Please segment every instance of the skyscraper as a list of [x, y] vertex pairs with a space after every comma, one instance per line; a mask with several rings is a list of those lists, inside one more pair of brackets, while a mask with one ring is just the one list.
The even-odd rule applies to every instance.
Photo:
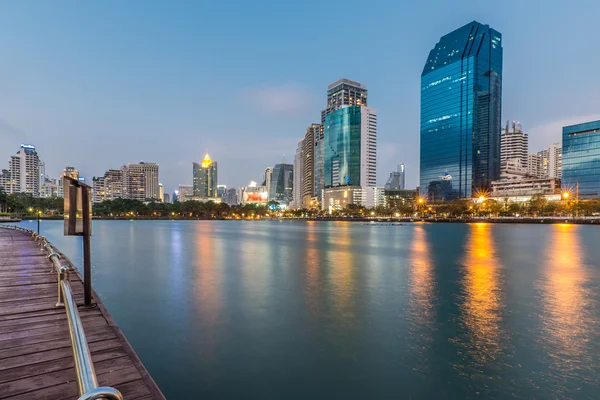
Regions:
[[302, 208], [303, 189], [304, 171], [304, 140], [301, 140], [298, 144], [295, 154], [294, 158], [293, 171], [293, 200], [290, 206], [293, 209], [298, 209]]
[[267, 186], [265, 187], [269, 188], [271, 184], [271, 182], [273, 171], [273, 167], [266, 167], [264, 173], [263, 178], [263, 182], [262, 186]]
[[563, 127], [562, 142], [562, 183], [564, 189], [575, 191], [581, 197], [596, 197], [600, 196], [600, 121], [595, 121], [569, 126]]
[[302, 202], [301, 207], [308, 208], [313, 204], [313, 198], [318, 195], [315, 189], [315, 180], [316, 156], [315, 152], [316, 148], [316, 139], [320, 137], [322, 125], [313, 123], [307, 128], [305, 136], [302, 142], [303, 148], [303, 170], [301, 176], [301, 192], [298, 194]]
[[475, 191], [489, 188], [492, 181], [500, 177], [500, 148], [502, 77], [503, 52], [500, 33], [477, 22], [472, 22], [442, 37], [429, 54], [421, 76], [421, 103], [420, 186], [421, 194], [428, 195], [430, 185], [438, 189], [443, 181], [442, 198], [470, 197]]
[[328, 114], [325, 121], [324, 142], [324, 188], [342, 186], [376, 186], [376, 115], [375, 110], [364, 106], [346, 106]]
[[142, 201], [149, 199], [159, 199], [159, 166], [154, 163], [141, 162], [137, 164], [129, 164], [121, 168], [122, 174], [122, 179], [123, 197], [129, 199], [134, 199]]
[[385, 185], [385, 189], [394, 189], [405, 190], [405, 165], [406, 164], [402, 163], [397, 166], [397, 171], [390, 173], [388, 180]]
[[271, 180], [269, 189], [269, 200], [274, 200], [281, 204], [287, 205], [293, 200], [293, 165], [289, 164], [285, 164], [276, 164], [273, 170], [273, 174]]
[[102, 202], [108, 200], [112, 200], [124, 197], [124, 190], [123, 183], [128, 180], [123, 178], [126, 173], [126, 169], [125, 167], [119, 170], [107, 170], [103, 177], [93, 177], [92, 181], [93, 193], [93, 203]]
[[561, 178], [562, 174], [562, 148], [560, 143], [552, 143], [549, 148], [543, 150], [537, 153], [539, 154], [541, 164], [540, 166], [541, 172], [540, 170], [541, 177], [546, 178]]
[[527, 169], [528, 161], [528, 135], [523, 131], [520, 123], [513, 121], [511, 128], [507, 120], [506, 127], [501, 130], [501, 171], [505, 170], [510, 162], [514, 165], [519, 165], [520, 168]]
[[10, 158], [8, 170], [4, 170], [0, 178], [0, 185], [4, 186], [4, 191], [9, 194], [16, 193], [26, 193], [38, 198], [40, 194], [40, 160], [36, 151], [35, 146], [27, 144], [22, 144], [18, 152]]
[[207, 154], [201, 164], [193, 163], [193, 196], [203, 198], [217, 198], [217, 161], [212, 161], [207, 152]]

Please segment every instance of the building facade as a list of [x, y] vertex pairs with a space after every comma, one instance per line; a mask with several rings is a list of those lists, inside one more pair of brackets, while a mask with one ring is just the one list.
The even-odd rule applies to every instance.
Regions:
[[439, 194], [443, 199], [471, 197], [475, 191], [489, 189], [492, 181], [500, 177], [501, 112], [503, 52], [501, 34], [488, 26], [472, 22], [442, 37], [431, 51], [424, 67], [421, 78], [420, 165], [420, 191], [423, 196], [430, 195], [430, 186], [433, 191], [443, 190]]
[[385, 205], [385, 197], [383, 188], [364, 186], [344, 186], [342, 187], [337, 187], [325, 188], [323, 191], [323, 209], [331, 213], [334, 211], [342, 210], [350, 204], [358, 205], [370, 208]]
[[0, 184], [8, 194], [21, 193], [29, 194], [34, 197], [40, 197], [40, 166], [41, 162], [37, 153], [35, 146], [27, 144], [22, 144], [16, 155], [12, 156], [9, 161], [9, 166], [8, 170], [3, 170], [0, 176]]
[[515, 180], [501, 180], [492, 182], [490, 194], [491, 197], [506, 197], [521, 196], [544, 195], [560, 194], [561, 186], [561, 180], [556, 178], [540, 178], [532, 177]]
[[123, 185], [126, 180], [124, 177], [126, 170], [122, 169], [118, 170], [109, 170], [105, 172], [104, 176], [100, 177], [93, 177], [92, 181], [93, 195], [93, 202], [97, 203], [124, 197], [124, 189]]
[[[520, 123], [513, 121], [511, 126], [507, 120], [506, 127], [502, 129], [501, 136], [501, 149], [500, 154], [501, 158], [501, 172], [505, 169], [508, 163], [512, 160], [519, 160], [520, 167], [527, 169], [528, 157], [528, 134], [523, 131]], [[515, 162], [510, 163], [514, 166]]]
[[547, 178], [562, 178], [562, 148], [560, 143], [552, 143], [550, 147], [537, 153], [540, 159], [540, 177]]
[[576, 192], [579, 197], [600, 197], [600, 121], [594, 121], [570, 126], [563, 127], [562, 142], [562, 182], [563, 188]]
[[402, 163], [398, 165], [397, 170], [391, 173], [385, 185], [385, 189], [394, 189], [405, 190], [405, 165], [406, 164]]
[[218, 177], [217, 172], [217, 162], [212, 160], [207, 153], [201, 164], [193, 163], [193, 196], [200, 198], [216, 198], [218, 194], [217, 187], [217, 183]]
[[159, 199], [160, 194], [159, 187], [159, 165], [154, 163], [141, 162], [137, 164], [128, 164], [126, 168], [127, 182], [126, 192], [130, 198], [144, 201], [147, 199]]
[[276, 201], [281, 204], [287, 206], [293, 199], [293, 186], [294, 182], [293, 171], [293, 165], [281, 163], [283, 164], [278, 164], [274, 167], [269, 189], [269, 194], [268, 199]]
[[[309, 208], [314, 204], [314, 200], [317, 198], [318, 194], [315, 188], [316, 164], [316, 153], [317, 139], [320, 137], [322, 125], [318, 124], [311, 124], [311, 126], [307, 128], [303, 143], [303, 162], [302, 181], [299, 195], [302, 202], [302, 208]], [[321, 173], [322, 171], [323, 164], [321, 165]]]
[[303, 184], [304, 174], [304, 140], [301, 140], [298, 144], [295, 154], [294, 158], [293, 171], [293, 200], [291, 204], [290, 203], [290, 208], [295, 209], [301, 209], [302, 207]]

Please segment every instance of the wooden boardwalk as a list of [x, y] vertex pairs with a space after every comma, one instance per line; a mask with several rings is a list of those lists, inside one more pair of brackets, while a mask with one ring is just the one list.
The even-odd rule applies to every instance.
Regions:
[[[31, 238], [22, 232], [0, 228], [0, 399], [77, 399], [79, 394], [65, 308], [56, 308], [57, 294], [57, 274], [51, 272], [51, 263]], [[165, 399], [121, 332], [94, 293], [95, 305], [89, 308], [79, 307], [79, 311], [91, 353], [100, 386], [111, 386], [119, 390], [126, 399]], [[77, 305], [83, 305], [83, 285], [77, 273], [71, 273], [71, 283]]]

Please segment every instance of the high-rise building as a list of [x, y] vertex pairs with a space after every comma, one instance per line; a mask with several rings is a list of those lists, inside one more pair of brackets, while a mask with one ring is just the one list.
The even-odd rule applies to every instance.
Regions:
[[204, 159], [200, 164], [196, 163], [193, 163], [193, 196], [200, 198], [217, 198], [217, 161], [212, 161], [207, 152]]
[[47, 178], [45, 170], [45, 163], [41, 161], [39, 163], [39, 177], [40, 181], [39, 186], [40, 184], [40, 189], [41, 191], [41, 186], [45, 183]]
[[[528, 157], [528, 137], [527, 133], [523, 132], [520, 122], [513, 121], [511, 127], [507, 120], [506, 127], [501, 130], [501, 170], [504, 171], [507, 167], [510, 160], [519, 160], [518, 164], [523, 168], [523, 169], [527, 169]], [[517, 163], [512, 162], [511, 165], [517, 165]]]
[[10, 158], [8, 170], [3, 170], [0, 176], [0, 184], [8, 194], [19, 193], [25, 193], [36, 197], [40, 197], [40, 166], [41, 162], [36, 151], [35, 146], [27, 144], [22, 144], [18, 152]]
[[375, 110], [364, 106], [347, 106], [328, 114], [325, 121], [324, 142], [324, 188], [342, 186], [376, 186], [376, 115]]
[[159, 183], [159, 194], [158, 201], [160, 202], [164, 202], [164, 188], [162, 183]]
[[540, 171], [541, 177], [546, 178], [561, 178], [562, 174], [562, 148], [560, 143], [552, 143], [550, 147], [539, 152], [538, 153], [541, 162]]
[[293, 200], [293, 165], [281, 163], [282, 164], [276, 164], [274, 168], [270, 184], [268, 198], [286, 206]]
[[562, 184], [563, 188], [570, 190], [580, 197], [600, 197], [600, 121], [594, 121], [570, 126], [563, 127], [562, 140]]
[[217, 185], [217, 197], [222, 198], [227, 188], [226, 185]]
[[[350, 107], [367, 107], [367, 96], [368, 92], [366, 87], [358, 82], [343, 78], [328, 86], [326, 107], [321, 113], [321, 125], [318, 127], [320, 132], [314, 132], [314, 186], [313, 195], [320, 199], [322, 196], [322, 191], [326, 186], [326, 166], [325, 155], [326, 151], [325, 134], [327, 116], [343, 108]], [[375, 111], [372, 109], [375, 120], [376, 121]], [[362, 158], [362, 162], [367, 161]]]
[[295, 155], [294, 159], [293, 170], [293, 200], [291, 204], [290, 203], [290, 208], [295, 209], [302, 209], [303, 188], [304, 170], [304, 140], [301, 140], [298, 144]]
[[303, 170], [301, 174], [301, 190], [298, 196], [302, 203], [298, 207], [310, 208], [313, 203], [313, 198], [319, 195], [315, 190], [316, 146], [316, 140], [320, 135], [322, 126], [319, 124], [311, 124], [311, 126], [307, 128], [303, 143], [302, 155], [303, 159], [302, 166]]
[[385, 189], [392, 189], [405, 190], [405, 165], [406, 164], [402, 163], [397, 166], [397, 171], [392, 172], [385, 185]]
[[500, 177], [500, 148], [502, 77], [503, 52], [501, 34], [488, 26], [472, 22], [442, 37], [431, 51], [424, 67], [421, 77], [420, 188], [422, 195], [428, 195], [430, 185], [434, 188], [442, 187], [441, 197], [445, 199], [471, 197], [475, 191], [489, 188], [492, 181]]
[[270, 188], [273, 171], [273, 167], [266, 167], [264, 173], [263, 178], [263, 182], [262, 186], [267, 186], [265, 187]]
[[136, 199], [143, 201], [149, 199], [159, 199], [159, 165], [154, 163], [141, 162], [137, 164], [128, 164], [125, 168], [124, 180], [125, 178], [124, 186], [125, 198]]
[[238, 201], [237, 193], [237, 189], [235, 188], [227, 188], [224, 193], [223, 196], [223, 203], [227, 204], [231, 206], [239, 204]]
[[93, 198], [93, 202], [97, 203], [124, 197], [124, 188], [123, 183], [128, 180], [123, 178], [126, 171], [126, 169], [121, 169], [119, 170], [109, 170], [105, 172], [104, 176], [100, 177], [93, 177], [92, 182]]
[[187, 185], [179, 184], [179, 189], [180, 190], [176, 191], [177, 196], [177, 201], [182, 202], [188, 201], [193, 199], [194, 194], [194, 190], [193, 185]]
[[170, 203], [171, 199], [170, 200], [170, 195], [168, 193], [164, 193], [163, 199], [163, 203]]

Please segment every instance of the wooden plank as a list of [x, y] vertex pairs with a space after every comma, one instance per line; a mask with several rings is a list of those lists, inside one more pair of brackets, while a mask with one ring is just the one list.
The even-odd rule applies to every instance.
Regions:
[[[0, 229], [0, 399], [51, 399], [78, 398], [78, 389], [68, 325], [64, 308], [56, 308], [57, 292], [57, 276], [45, 254], [39, 250], [39, 243], [33, 242], [29, 236], [17, 231]], [[112, 386], [121, 391], [127, 399], [165, 399], [124, 336], [94, 292], [93, 297], [97, 303], [91, 307], [78, 307], [100, 386]], [[77, 303], [83, 303], [83, 286], [80, 274], [75, 270], [71, 275], [72, 290]]]

